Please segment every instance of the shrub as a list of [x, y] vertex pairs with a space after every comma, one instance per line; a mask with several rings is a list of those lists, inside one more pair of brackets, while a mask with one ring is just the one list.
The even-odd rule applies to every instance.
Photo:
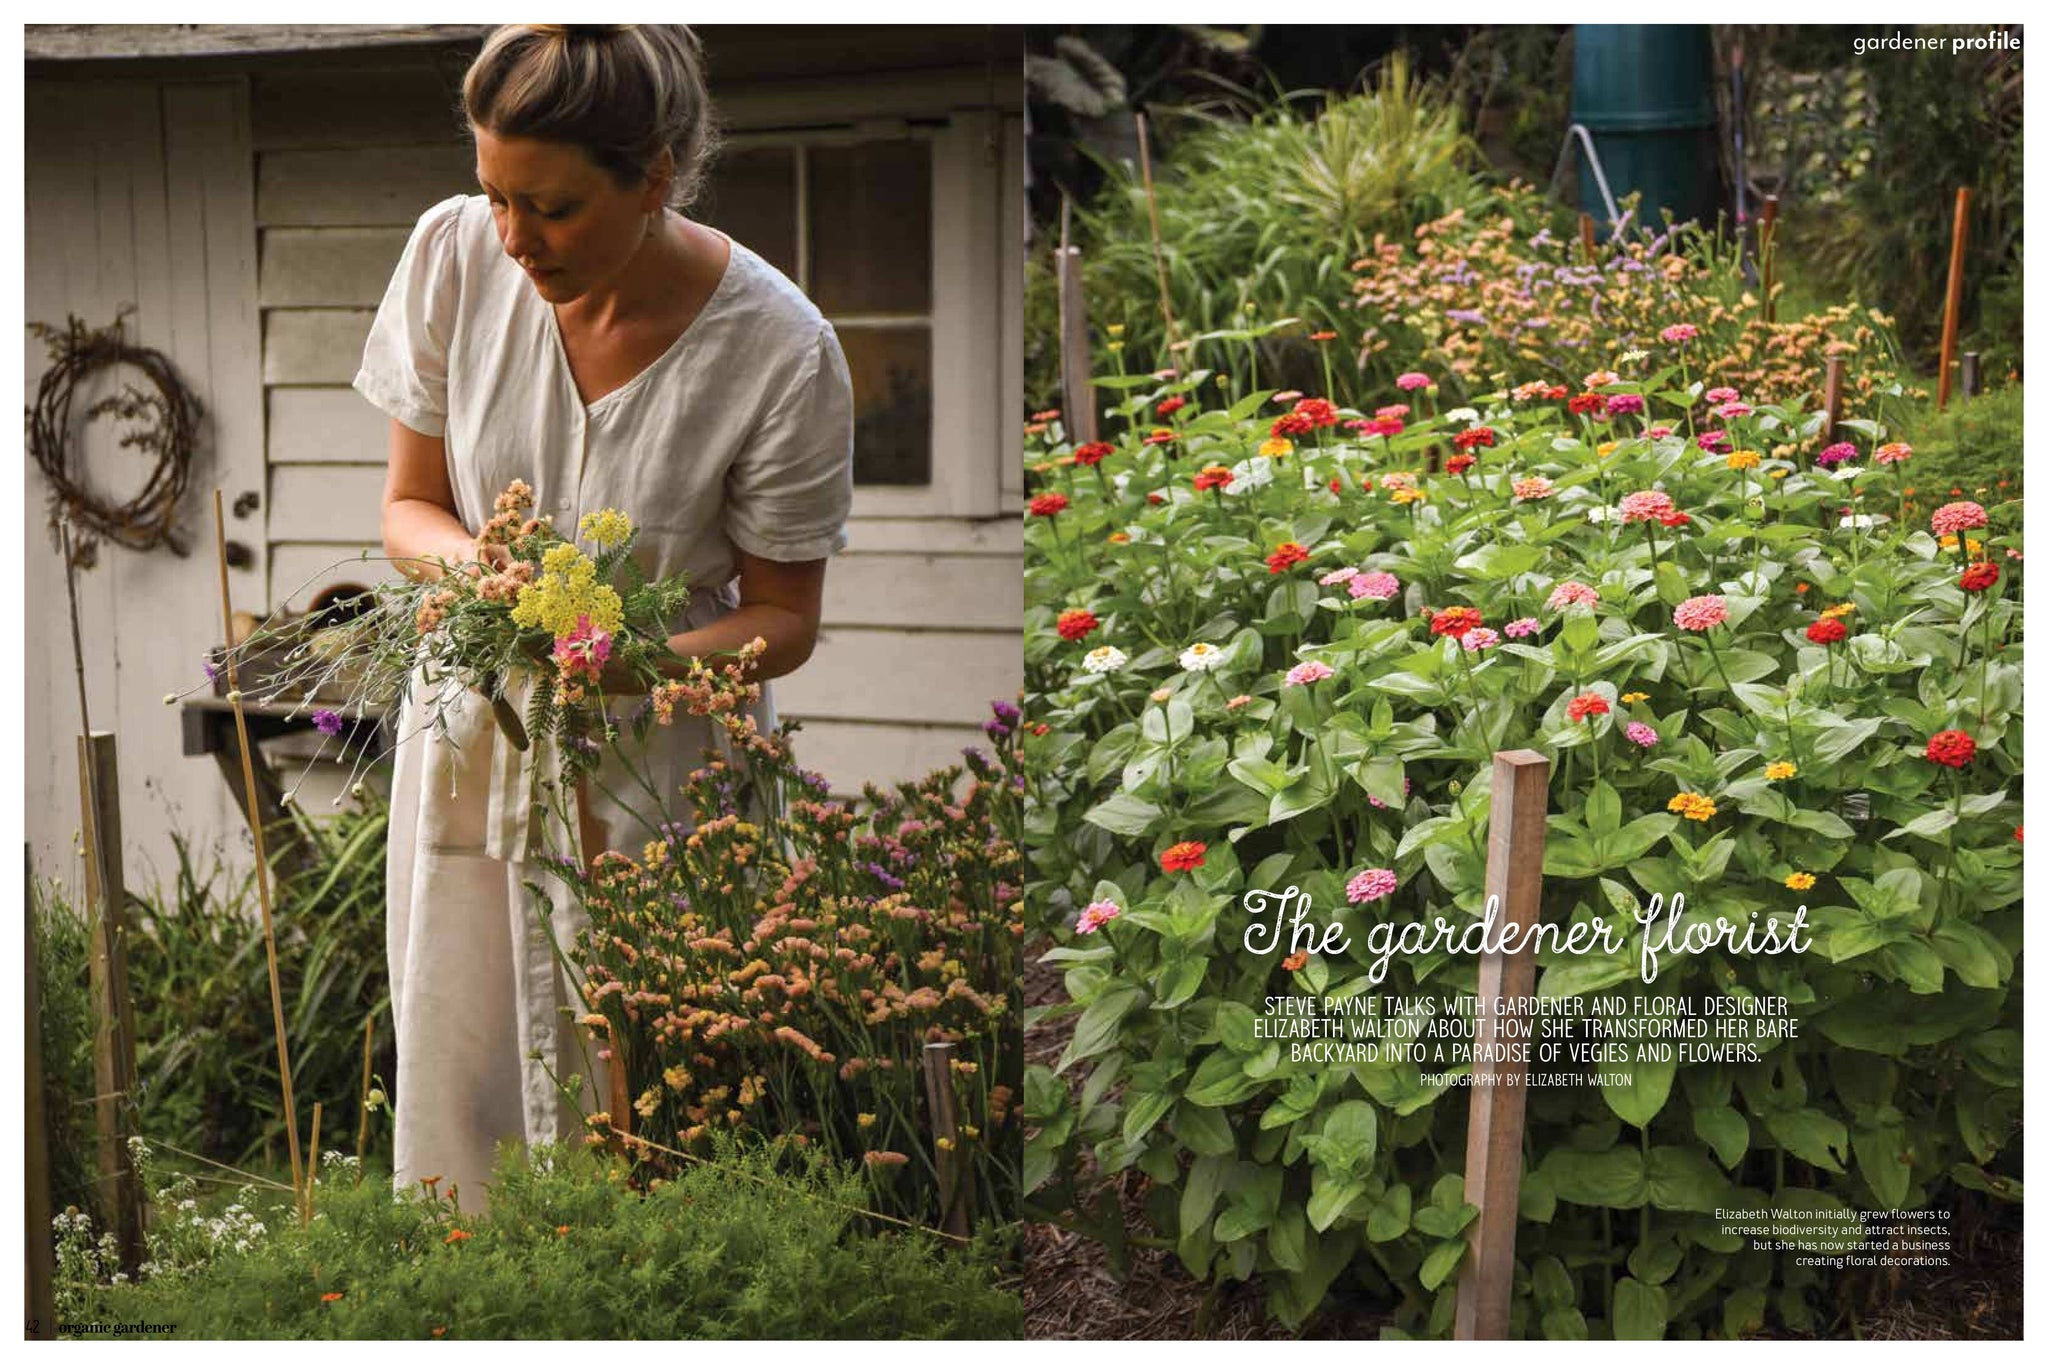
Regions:
[[621, 1166], [586, 1152], [543, 1147], [501, 1158], [489, 1216], [472, 1215], [418, 1189], [396, 1196], [384, 1181], [355, 1182], [351, 1159], [327, 1152], [311, 1224], [301, 1225], [286, 1202], [269, 1205], [253, 1186], [218, 1216], [200, 1212], [189, 1177], [157, 1190], [162, 1215], [148, 1233], [150, 1265], [138, 1283], [113, 1283], [87, 1222], [60, 1216], [59, 1312], [63, 1320], [167, 1325], [185, 1339], [398, 1339], [941, 1338], [1018, 1336], [1022, 1323], [1017, 1299], [999, 1286], [1000, 1247], [986, 1240], [963, 1252], [943, 1253], [930, 1233], [896, 1231], [865, 1216], [869, 1196], [857, 1172], [785, 1149], [742, 1152], [727, 1142], [712, 1163], [691, 1166], [647, 1191], [630, 1184]]
[[[1277, 1313], [1298, 1324], [1340, 1285], [1391, 1310], [1400, 1333], [1447, 1335], [1463, 1241], [1463, 1099], [1414, 1062], [1319, 1066], [1256, 1034], [1268, 996], [1409, 995], [1450, 1010], [1476, 988], [1472, 958], [1397, 954], [1378, 983], [1372, 937], [1438, 914], [1461, 926], [1482, 912], [1491, 755], [1526, 746], [1551, 758], [1544, 920], [1609, 926], [1624, 952], [1540, 957], [1540, 994], [1608, 998], [1786, 996], [1800, 1030], [1727, 1059], [1605, 1065], [1628, 1082], [1536, 1090], [1529, 1104], [1514, 1330], [1556, 1337], [1812, 1331], [1831, 1310], [1825, 1272], [1719, 1231], [1714, 1208], [1923, 1208], [2018, 1195], [2021, 911], [2019, 507], [2003, 502], [1943, 544], [1923, 514], [1897, 515], [1912, 466], [1870, 461], [1887, 432], [1859, 420], [1854, 461], [1821, 466], [1820, 417], [1795, 403], [1717, 404], [1709, 437], [1700, 406], [1717, 358], [1696, 339], [1652, 342], [1589, 388], [1476, 389], [1470, 406], [1436, 415], [1427, 387], [1369, 421], [1310, 399], [1260, 415], [1265, 394], [1210, 407], [1211, 375], [1131, 382], [1111, 451], [1091, 467], [1048, 449], [1027, 534], [1027, 708], [1033, 922], [1055, 933], [1075, 1032], [1060, 1062], [1026, 1077], [1027, 1193], [1038, 1213], [1121, 1237], [1121, 1214], [1090, 1180], [1142, 1178], [1146, 1216], [1196, 1276], [1261, 1280]], [[1639, 911], [1684, 891], [1693, 920], [1733, 932], [1810, 906], [1811, 952], [1754, 958], [1712, 946], [1666, 959], [1653, 987], [1638, 976]], [[1247, 947], [1244, 892], [1292, 885], [1338, 913], [1350, 951], [1277, 959]], [[1089, 629], [1058, 629], [1061, 612], [1085, 612]]]
[[34, 916], [44, 1108], [52, 1206], [97, 1207], [96, 1143], [92, 1098], [96, 1092], [93, 1014], [89, 991], [89, 935], [85, 916], [68, 905], [59, 882], [31, 877], [31, 912]]

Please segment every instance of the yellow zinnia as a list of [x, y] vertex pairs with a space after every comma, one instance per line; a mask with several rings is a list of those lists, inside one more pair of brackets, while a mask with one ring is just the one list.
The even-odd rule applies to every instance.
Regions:
[[1784, 885], [1788, 888], [1798, 891], [1810, 890], [1816, 884], [1816, 878], [1811, 874], [1803, 872], [1796, 872], [1785, 877]]
[[1274, 436], [1264, 441], [1258, 449], [1258, 454], [1271, 458], [1283, 458], [1292, 453], [1295, 447], [1291, 440], [1284, 437]]
[[1761, 458], [1758, 452], [1744, 449], [1731, 452], [1727, 458], [1727, 466], [1732, 470], [1744, 471], [1758, 468]]
[[1774, 782], [1793, 778], [1798, 772], [1796, 765], [1790, 762], [1779, 761], [1768, 764], [1764, 773], [1767, 780]]

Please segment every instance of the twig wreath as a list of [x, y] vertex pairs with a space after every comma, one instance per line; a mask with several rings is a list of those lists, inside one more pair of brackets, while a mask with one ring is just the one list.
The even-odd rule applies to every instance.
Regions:
[[[52, 361], [27, 412], [27, 437], [31, 455], [52, 485], [50, 526], [66, 516], [74, 525], [73, 555], [81, 568], [96, 562], [96, 540], [103, 538], [138, 551], [165, 545], [181, 557], [189, 552], [172, 523], [187, 486], [201, 407], [162, 352], [125, 341], [123, 322], [130, 310], [124, 309], [106, 329], [92, 330], [72, 315], [65, 330], [32, 321], [30, 331], [46, 343]], [[151, 389], [129, 385], [85, 409], [86, 422], [107, 415], [135, 424], [120, 437], [119, 446], [155, 455], [157, 462], [142, 490], [117, 506], [88, 488], [82, 468], [74, 468], [69, 443], [72, 402], [81, 385], [98, 372], [123, 366], [139, 370]]]

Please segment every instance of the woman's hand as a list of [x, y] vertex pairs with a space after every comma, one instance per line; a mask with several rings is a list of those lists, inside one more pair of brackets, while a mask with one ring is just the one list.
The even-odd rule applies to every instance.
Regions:
[[511, 566], [514, 558], [508, 546], [496, 543], [485, 543], [479, 540], [471, 542], [471, 552], [466, 562], [461, 566], [463, 571], [480, 578], [503, 571]]

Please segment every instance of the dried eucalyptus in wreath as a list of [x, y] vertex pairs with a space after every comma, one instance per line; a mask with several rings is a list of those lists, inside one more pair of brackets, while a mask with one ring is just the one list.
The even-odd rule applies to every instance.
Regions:
[[[160, 351], [128, 343], [124, 335], [125, 308], [110, 326], [94, 331], [74, 315], [64, 329], [32, 322], [28, 329], [47, 344], [51, 362], [27, 411], [27, 439], [31, 455], [51, 484], [49, 523], [54, 536], [60, 518], [68, 517], [73, 527], [73, 560], [80, 567], [92, 567], [100, 538], [143, 552], [162, 544], [181, 557], [189, 552], [172, 523], [188, 482], [202, 406]], [[96, 374], [120, 367], [140, 371], [148, 386], [129, 385], [84, 409], [84, 422], [108, 415], [131, 425], [119, 439], [120, 447], [155, 457], [156, 464], [139, 493], [117, 504], [92, 491], [71, 448], [72, 405], [82, 386]]]

